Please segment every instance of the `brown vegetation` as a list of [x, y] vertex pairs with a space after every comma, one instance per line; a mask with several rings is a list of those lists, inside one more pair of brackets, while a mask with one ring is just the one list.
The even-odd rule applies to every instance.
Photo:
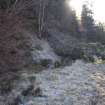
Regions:
[[[22, 16], [19, 16], [14, 13], [10, 12], [10, 13], [4, 10], [0, 10], [0, 73], [2, 73], [6, 71], [16, 71], [21, 68], [21, 65], [22, 67], [24, 63], [25, 65], [24, 57], [24, 53], [26, 53], [25, 51], [26, 47], [28, 47], [28, 45], [26, 45], [26, 37], [27, 36], [23, 35], [23, 24], [25, 20]], [[24, 47], [25, 49], [23, 49]]]

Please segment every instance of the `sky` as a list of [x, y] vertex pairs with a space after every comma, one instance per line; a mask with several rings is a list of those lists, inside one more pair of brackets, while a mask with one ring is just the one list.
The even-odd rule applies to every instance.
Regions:
[[83, 3], [86, 1], [88, 1], [91, 5], [92, 3], [92, 8], [94, 15], [93, 15], [95, 20], [99, 22], [104, 22], [105, 24], [105, 0], [71, 0], [67, 3], [76, 11], [78, 18], [80, 16], [82, 8]]

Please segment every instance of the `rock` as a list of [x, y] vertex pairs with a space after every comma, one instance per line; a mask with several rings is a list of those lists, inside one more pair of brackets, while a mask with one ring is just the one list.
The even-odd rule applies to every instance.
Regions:
[[64, 101], [64, 104], [62, 105], [74, 105], [73, 102], [73, 98], [69, 97], [66, 97]]
[[54, 67], [57, 68], [61, 66], [61, 62], [56, 61], [54, 64]]
[[49, 59], [44, 59], [40, 61], [40, 65], [45, 67], [48, 68], [54, 63]]
[[27, 89], [23, 90], [21, 94], [24, 96], [30, 95], [34, 89], [34, 86], [32, 85], [30, 85]]
[[99, 101], [99, 96], [92, 96], [92, 97], [89, 102], [90, 105], [97, 105]]
[[38, 64], [47, 68], [51, 67], [52, 65], [54, 68], [54, 63], [56, 62], [60, 62], [61, 58], [55, 53], [47, 41], [43, 40], [39, 40], [37, 37], [36, 40], [35, 38], [32, 44], [33, 48], [37, 48], [35, 47], [40, 45], [40, 49], [38, 49], [39, 47], [36, 49], [31, 51], [33, 60], [33, 64], [39, 65]]
[[30, 85], [27, 89], [23, 90], [21, 94], [24, 96], [28, 96], [31, 95], [35, 97], [41, 97], [42, 95], [42, 91], [40, 87], [36, 88], [32, 85]]
[[13, 100], [13, 102], [8, 105], [18, 105], [22, 104], [22, 101], [20, 96], [17, 97], [17, 98]]
[[39, 87], [35, 89], [32, 94], [34, 95], [32, 96], [38, 97], [42, 97], [43, 96], [42, 91], [40, 87]]

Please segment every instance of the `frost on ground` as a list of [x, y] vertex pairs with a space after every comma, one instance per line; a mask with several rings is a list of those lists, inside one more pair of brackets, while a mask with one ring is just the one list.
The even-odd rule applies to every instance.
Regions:
[[[17, 82], [16, 86], [12, 91], [12, 92], [7, 95], [9, 96], [1, 96], [0, 99], [0, 105], [105, 105], [105, 81], [105, 64], [93, 64], [87, 63], [87, 64], [81, 61], [77, 61], [71, 66], [67, 66], [63, 68], [61, 68], [45, 70], [41, 72], [36, 74], [32, 73], [29, 73], [25, 72], [21, 74], [21, 79]], [[10, 97], [12, 99], [13, 97], [17, 97], [19, 98], [15, 98], [16, 103], [8, 104], [10, 100], [9, 101]], [[35, 86], [33, 87], [32, 88], [32, 83]], [[35, 78], [35, 82], [34, 80]]]

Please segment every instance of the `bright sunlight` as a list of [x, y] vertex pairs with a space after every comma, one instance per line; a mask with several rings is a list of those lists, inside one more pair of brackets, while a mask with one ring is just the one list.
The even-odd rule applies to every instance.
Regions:
[[80, 17], [83, 3], [86, 1], [88, 1], [91, 5], [92, 3], [92, 8], [94, 15], [94, 19], [97, 21], [104, 22], [105, 24], [105, 14], [103, 12], [105, 9], [105, 0], [70, 0], [69, 3], [70, 6], [75, 10], [76, 10], [77, 16]]

